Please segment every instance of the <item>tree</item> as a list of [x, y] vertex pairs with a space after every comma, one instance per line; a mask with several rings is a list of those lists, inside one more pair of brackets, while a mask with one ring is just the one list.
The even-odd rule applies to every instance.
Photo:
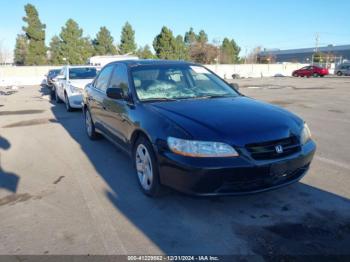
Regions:
[[186, 45], [182, 36], [180, 35], [178, 35], [175, 39], [175, 59], [180, 60], [188, 60], [189, 58], [188, 49]]
[[155, 51], [158, 58], [163, 59], [170, 59], [168, 60], [176, 59], [175, 51], [176, 47], [176, 42], [172, 32], [170, 29], [164, 26], [161, 31], [159, 35], [156, 36], [153, 42], [153, 46]]
[[135, 42], [135, 32], [132, 27], [127, 21], [122, 29], [121, 37], [120, 52], [123, 54], [134, 53], [136, 50], [137, 46]]
[[194, 31], [192, 27], [191, 27], [189, 31], [185, 33], [184, 41], [187, 46], [188, 44], [188, 46], [196, 42], [198, 37]]
[[17, 65], [25, 65], [25, 61], [27, 56], [28, 50], [28, 42], [26, 36], [23, 34], [18, 34], [16, 39], [16, 43], [14, 53], [14, 63]]
[[78, 24], [72, 19], [69, 19], [64, 26], [61, 31], [60, 36], [61, 43], [59, 45], [59, 56], [58, 60], [60, 64], [68, 63], [71, 64], [82, 64], [86, 63], [87, 59], [91, 56], [93, 52], [93, 48], [89, 39], [83, 36], [83, 30], [79, 28]]
[[192, 44], [190, 48], [190, 54], [191, 60], [197, 63], [206, 64], [211, 64], [215, 62], [218, 56], [218, 48], [211, 44], [205, 43], [195, 42], [197, 43]]
[[226, 37], [223, 41], [221, 48], [220, 61], [220, 63], [225, 64], [229, 64], [238, 63], [239, 61], [239, 54], [241, 49], [240, 48], [235, 42], [232, 38], [232, 40], [230, 40], [227, 38]]
[[50, 55], [49, 56], [49, 62], [54, 65], [58, 65], [61, 64], [63, 59], [61, 58], [63, 57], [60, 52], [61, 41], [59, 37], [58, 36], [54, 36], [51, 40], [49, 50]]
[[144, 47], [140, 47], [137, 52], [137, 56], [142, 59], [153, 59], [154, 57], [154, 55], [151, 50], [149, 45], [145, 45]]
[[201, 30], [198, 35], [197, 38], [196, 38], [198, 42], [203, 44], [208, 42], [208, 37], [204, 30]]
[[25, 58], [25, 64], [32, 65], [41, 65], [45, 64], [47, 60], [46, 57], [45, 34], [45, 30], [46, 26], [40, 21], [38, 12], [34, 6], [28, 3], [25, 7], [26, 16], [22, 20], [27, 23], [26, 28], [24, 25], [23, 30], [29, 42], [28, 47], [28, 51]]
[[114, 41], [109, 30], [105, 27], [101, 27], [99, 32], [97, 33], [96, 37], [93, 41], [94, 51], [95, 55], [113, 55], [117, 54], [117, 52], [116, 48], [113, 43]]

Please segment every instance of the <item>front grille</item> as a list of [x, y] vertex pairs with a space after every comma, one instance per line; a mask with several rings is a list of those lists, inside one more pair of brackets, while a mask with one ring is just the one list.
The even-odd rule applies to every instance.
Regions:
[[[259, 143], [250, 144], [246, 145], [246, 148], [251, 155], [255, 160], [264, 160], [275, 159], [291, 155], [292, 154], [299, 152], [301, 150], [301, 146], [298, 138], [294, 136], [292, 136], [287, 138], [278, 140]], [[276, 147], [277, 146], [282, 146], [283, 150], [283, 152], [277, 152]]]

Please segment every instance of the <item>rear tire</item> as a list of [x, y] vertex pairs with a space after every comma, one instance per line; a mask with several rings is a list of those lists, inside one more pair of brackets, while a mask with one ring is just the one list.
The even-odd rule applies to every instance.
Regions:
[[319, 74], [318, 73], [314, 73], [313, 76], [314, 77], [319, 77]]
[[338, 71], [337, 74], [337, 76], [342, 76], [344, 74], [340, 71]]
[[297, 73], [293, 73], [293, 77], [298, 77], [298, 74]]
[[154, 197], [160, 196], [162, 191], [163, 187], [160, 182], [158, 166], [154, 152], [151, 143], [142, 135], [136, 142], [134, 147], [133, 154], [133, 159], [135, 170], [138, 180], [141, 189], [147, 196]]

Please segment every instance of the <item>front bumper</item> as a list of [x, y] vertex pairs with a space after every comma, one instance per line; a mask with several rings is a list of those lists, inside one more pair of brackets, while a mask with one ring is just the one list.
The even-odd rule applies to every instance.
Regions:
[[201, 196], [222, 195], [240, 195], [261, 192], [274, 189], [291, 184], [298, 181], [305, 175], [308, 170], [314, 155], [316, 148], [314, 141], [310, 141], [303, 146], [301, 151], [287, 157], [271, 160], [254, 160], [248, 157], [242, 156], [235, 158], [193, 158], [180, 156], [168, 151], [164, 152], [158, 152], [158, 156], [160, 176], [161, 183], [177, 190], [188, 194]]

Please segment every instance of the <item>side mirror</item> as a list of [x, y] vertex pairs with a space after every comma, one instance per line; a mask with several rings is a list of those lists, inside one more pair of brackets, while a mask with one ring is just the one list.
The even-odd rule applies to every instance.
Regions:
[[124, 99], [124, 97], [123, 90], [120, 88], [115, 87], [111, 87], [106, 90], [106, 93], [107, 97], [111, 98], [112, 99]]
[[236, 83], [230, 83], [230, 86], [237, 91], [239, 90], [239, 85]]

